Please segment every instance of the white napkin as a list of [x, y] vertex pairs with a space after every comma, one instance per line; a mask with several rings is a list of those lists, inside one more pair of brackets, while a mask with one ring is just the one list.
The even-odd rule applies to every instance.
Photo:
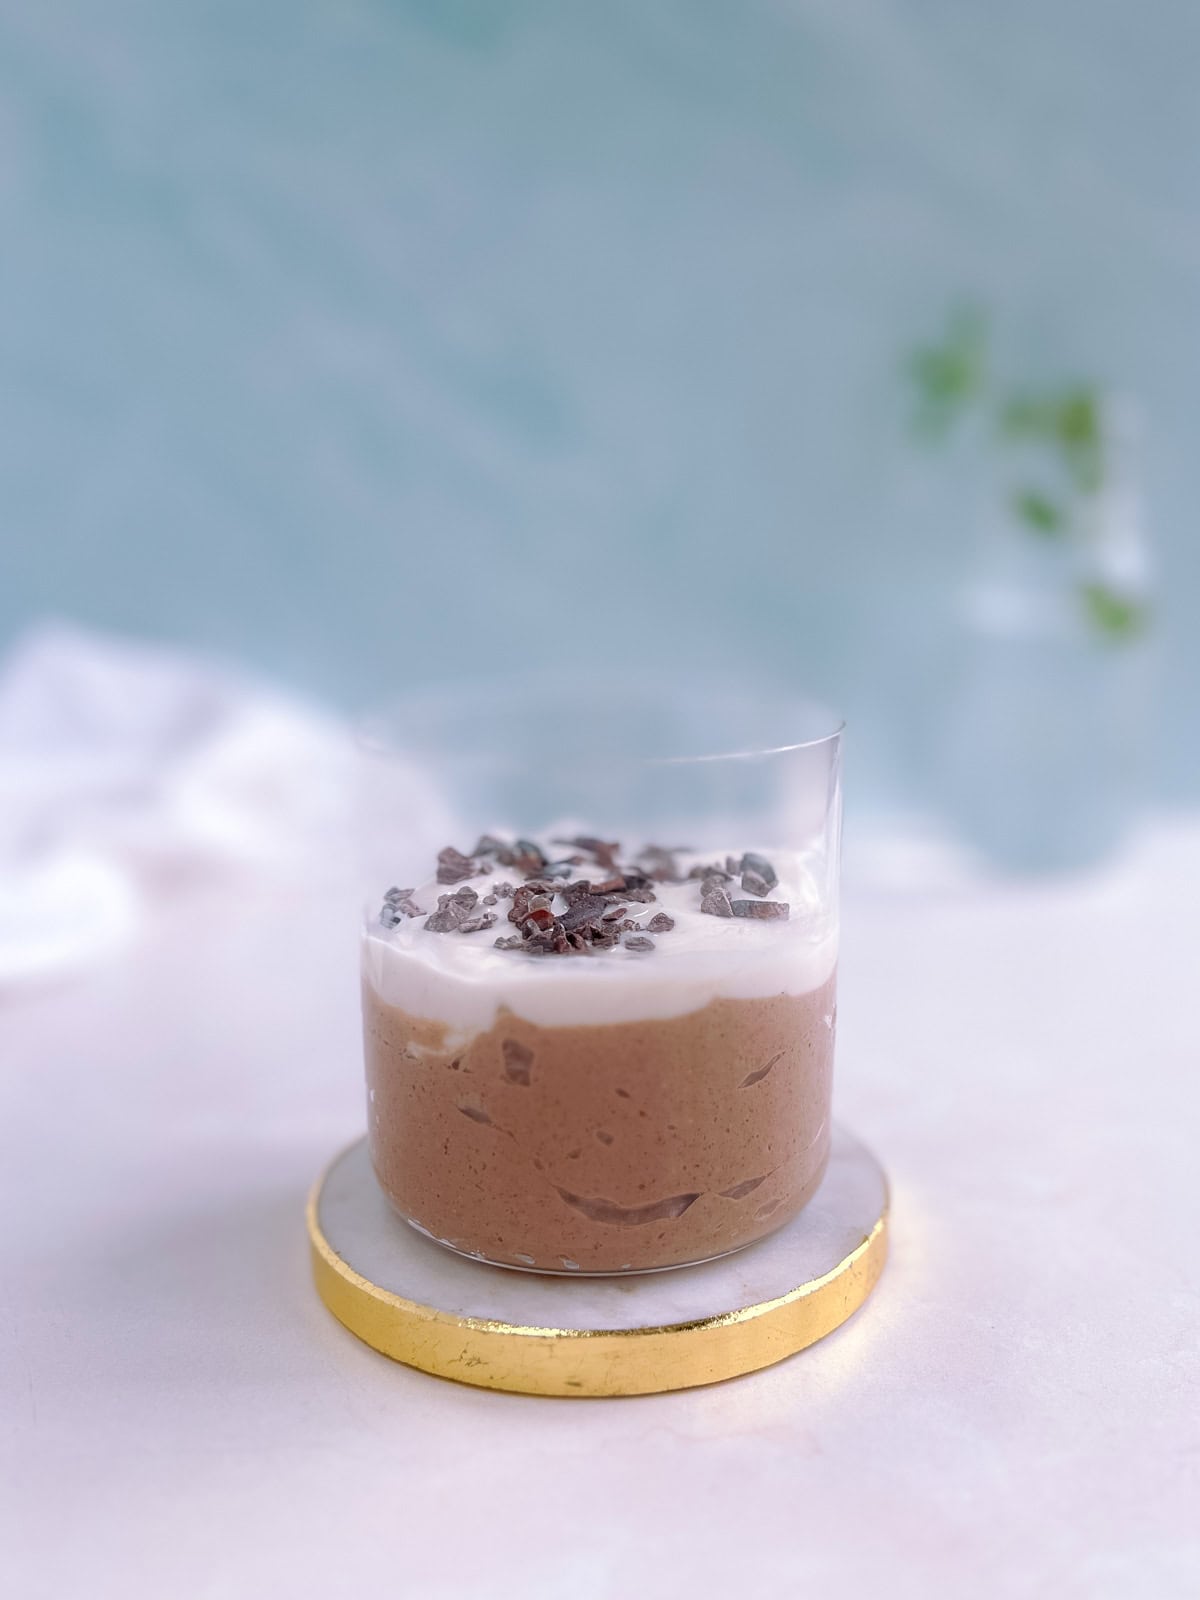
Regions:
[[150, 897], [197, 877], [345, 874], [353, 763], [351, 736], [333, 717], [221, 669], [156, 647], [105, 638], [64, 625], [41, 625], [19, 640], [0, 670], [0, 983], [51, 973], [117, 946], [135, 930]]

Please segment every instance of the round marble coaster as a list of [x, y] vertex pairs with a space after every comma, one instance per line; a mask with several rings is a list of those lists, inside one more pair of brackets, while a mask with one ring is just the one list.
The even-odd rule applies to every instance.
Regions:
[[488, 1388], [557, 1396], [602, 1396], [650, 1393], [711, 1383], [770, 1365], [820, 1339], [850, 1317], [872, 1291], [885, 1261], [888, 1196], [885, 1174], [873, 1155], [847, 1132], [837, 1129], [827, 1176], [802, 1215], [766, 1240], [720, 1260], [672, 1271], [611, 1278], [545, 1276], [502, 1269], [459, 1257], [401, 1222], [376, 1185], [364, 1139], [336, 1158], [309, 1198], [308, 1223], [316, 1288], [327, 1308], [359, 1338], [390, 1357], [433, 1374]]

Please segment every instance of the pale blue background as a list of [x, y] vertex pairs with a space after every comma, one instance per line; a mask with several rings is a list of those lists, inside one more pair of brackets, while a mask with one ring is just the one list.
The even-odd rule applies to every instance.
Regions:
[[499, 662], [674, 655], [807, 684], [846, 703], [859, 720], [859, 781], [890, 797], [920, 796], [925, 720], [945, 664], [946, 598], [970, 547], [978, 509], [915, 465], [900, 426], [897, 355], [966, 290], [997, 309], [1015, 362], [1030, 372], [1088, 371], [1137, 395], [1146, 420], [1145, 486], [1164, 577], [1162, 797], [1200, 796], [1196, 431], [1200, 341], [1200, 8], [1186, 0], [891, 0], [409, 0], [0, 2], [0, 483], [5, 561], [0, 642], [44, 612], [214, 649], [349, 704], [380, 688]]

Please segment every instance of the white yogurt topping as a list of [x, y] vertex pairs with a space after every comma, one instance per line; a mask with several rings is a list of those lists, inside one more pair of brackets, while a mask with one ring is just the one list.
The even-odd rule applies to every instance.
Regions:
[[[830, 978], [837, 956], [837, 925], [821, 903], [814, 878], [800, 856], [766, 851], [780, 879], [768, 898], [790, 904], [788, 921], [718, 917], [700, 910], [700, 882], [655, 885], [655, 902], [630, 905], [627, 915], [641, 925], [663, 910], [676, 921], [672, 931], [655, 935], [653, 952], [634, 952], [621, 946], [592, 954], [533, 956], [494, 947], [496, 938], [516, 932], [507, 915], [512, 902], [502, 898], [492, 910], [497, 914], [496, 926], [472, 933], [426, 931], [422, 914], [385, 931], [373, 911], [363, 934], [363, 975], [382, 1001], [419, 1017], [443, 1022], [464, 1039], [488, 1028], [502, 1007], [540, 1026], [565, 1026], [668, 1018], [693, 1012], [716, 998], [761, 998], [809, 993]], [[412, 899], [426, 913], [436, 909], [439, 896], [460, 888], [430, 882], [415, 890]], [[520, 883], [520, 876], [498, 866], [494, 873], [465, 880], [482, 898], [496, 882]], [[683, 872], [695, 861], [719, 859], [717, 851], [698, 857], [678, 856]], [[732, 899], [751, 898], [734, 882], [727, 885]]]

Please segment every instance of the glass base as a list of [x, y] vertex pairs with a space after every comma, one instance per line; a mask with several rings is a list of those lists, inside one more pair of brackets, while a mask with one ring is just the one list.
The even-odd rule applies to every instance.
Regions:
[[803, 1208], [786, 1216], [765, 1233], [714, 1254], [690, 1260], [646, 1267], [631, 1267], [602, 1270], [567, 1267], [557, 1269], [512, 1261], [502, 1261], [481, 1253], [470, 1252], [436, 1235], [402, 1212], [389, 1201], [392, 1210], [397, 1217], [420, 1235], [460, 1258], [508, 1271], [536, 1276], [588, 1279], [632, 1278], [682, 1270], [725, 1259], [746, 1250], [768, 1238], [795, 1218]]

